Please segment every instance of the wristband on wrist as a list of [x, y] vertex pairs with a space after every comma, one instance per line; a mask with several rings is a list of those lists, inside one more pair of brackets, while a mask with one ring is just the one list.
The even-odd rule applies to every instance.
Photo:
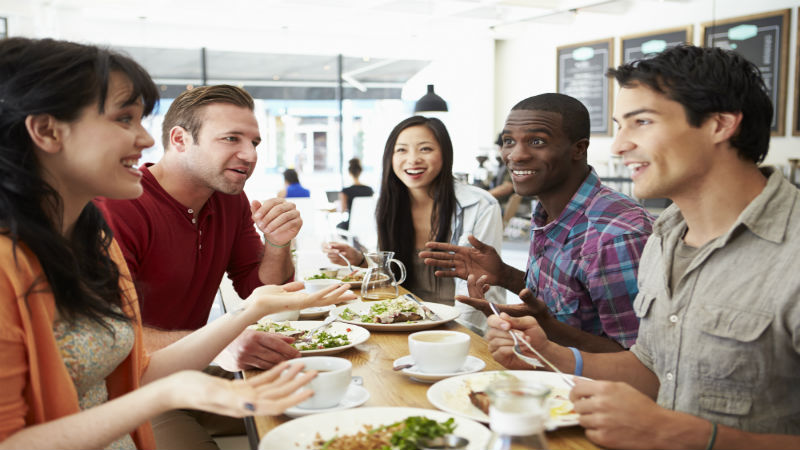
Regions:
[[573, 347], [568, 347], [572, 352], [574, 356], [575, 360], [575, 365], [574, 376], [582, 376], [583, 368], [583, 360], [582, 356], [580, 352], [577, 348]]
[[273, 243], [265, 236], [264, 238], [267, 243], [268, 244], [273, 247], [278, 248], [284, 248], [290, 245], [291, 244], [291, 240], [288, 242], [282, 245], [278, 245]]
[[712, 428], [708, 443], [705, 449], [706, 450], [712, 450], [716, 439], [718, 429], [718, 425], [716, 423], [712, 422], [711, 421]]
[[365, 262], [366, 258], [365, 254], [363, 252], [362, 255], [362, 260], [357, 264], [355, 265], [360, 266]]

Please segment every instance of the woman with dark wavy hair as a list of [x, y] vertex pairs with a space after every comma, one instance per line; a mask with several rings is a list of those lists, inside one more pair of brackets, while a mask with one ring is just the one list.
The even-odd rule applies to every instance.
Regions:
[[[376, 209], [376, 219], [379, 250], [394, 251], [396, 256], [407, 268], [405, 287], [424, 300], [453, 305], [455, 294], [468, 295], [466, 281], [435, 277], [433, 268], [426, 266], [418, 256], [428, 241], [446, 242], [461, 245], [468, 245], [467, 236], [473, 234], [499, 250], [502, 242], [502, 221], [497, 201], [484, 190], [455, 181], [452, 173], [453, 157], [453, 146], [447, 129], [439, 119], [414, 116], [400, 122], [390, 133], [384, 149], [382, 182]], [[325, 246], [330, 260], [335, 263], [341, 263], [340, 253], [354, 265], [366, 266], [364, 255], [346, 244], [331, 242]], [[484, 332], [486, 318], [483, 314], [462, 303], [454, 303], [461, 311], [460, 322], [477, 331]], [[497, 288], [493, 288], [486, 294], [487, 298], [504, 303], [504, 293]]]
[[13, 38], [0, 41], [0, 362], [0, 447], [18, 448], [151, 448], [155, 445], [148, 420], [159, 413], [178, 408], [191, 408], [239, 417], [256, 414], [277, 414], [312, 395], [309, 390], [297, 390], [314, 376], [313, 372], [296, 377], [303, 364], [283, 365], [245, 382], [216, 378], [191, 369], [201, 369], [248, 325], [267, 313], [335, 302], [347, 286], [310, 295], [293, 292], [300, 286], [265, 286], [255, 291], [244, 309], [226, 315], [169, 347], [145, 356], [142, 345], [141, 322], [135, 291], [120, 250], [102, 216], [90, 200], [96, 196], [131, 199], [141, 194], [141, 172], [134, 167], [144, 150], [154, 142], [141, 123], [159, 98], [150, 76], [131, 59], [105, 49], [62, 41]]

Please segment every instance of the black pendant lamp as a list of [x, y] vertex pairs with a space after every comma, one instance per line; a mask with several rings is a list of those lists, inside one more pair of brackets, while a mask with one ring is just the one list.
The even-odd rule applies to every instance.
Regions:
[[414, 110], [415, 113], [424, 112], [448, 112], [447, 102], [443, 99], [434, 92], [434, 85], [430, 84], [427, 87], [427, 93], [416, 102]]

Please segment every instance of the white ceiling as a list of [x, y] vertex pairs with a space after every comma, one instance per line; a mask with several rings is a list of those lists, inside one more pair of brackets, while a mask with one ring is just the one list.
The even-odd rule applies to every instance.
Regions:
[[162, 25], [202, 27], [209, 30], [247, 30], [337, 34], [342, 36], [379, 37], [422, 37], [428, 35], [460, 33], [485, 33], [490, 36], [502, 35], [503, 26], [523, 21], [568, 22], [574, 12], [593, 14], [623, 14], [633, 2], [662, 1], [687, 2], [692, 0], [224, 0], [0, 0], [0, 12], [25, 9], [30, 13], [53, 17], [75, 14], [88, 20]]

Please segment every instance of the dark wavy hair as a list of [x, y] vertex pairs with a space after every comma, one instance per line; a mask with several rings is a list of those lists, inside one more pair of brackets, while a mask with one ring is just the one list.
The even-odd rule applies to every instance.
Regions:
[[15, 256], [19, 244], [28, 247], [36, 256], [43, 269], [45, 280], [40, 276], [25, 293], [26, 298], [33, 292], [52, 292], [59, 312], [65, 319], [73, 321], [78, 317], [87, 317], [107, 327], [103, 317], [127, 318], [112, 309], [112, 305], [122, 306], [123, 296], [119, 284], [119, 269], [109, 255], [112, 233], [99, 210], [90, 202], [83, 209], [70, 235], [62, 235], [63, 206], [62, 199], [56, 190], [43, 180], [39, 163], [34, 152], [34, 144], [27, 131], [25, 121], [28, 116], [47, 114], [60, 121], [68, 122], [78, 119], [85, 108], [95, 105], [103, 113], [111, 72], [119, 72], [127, 76], [133, 87], [129, 101], [143, 99], [145, 115], [151, 113], [159, 97], [157, 89], [147, 72], [132, 59], [112, 51], [91, 46], [49, 39], [8, 38], [0, 41], [0, 233], [12, 239]]
[[394, 127], [387, 139], [383, 155], [383, 171], [381, 188], [376, 208], [376, 216], [378, 235], [378, 247], [382, 250], [395, 252], [396, 258], [403, 262], [407, 269], [407, 279], [413, 282], [415, 278], [412, 262], [416, 252], [414, 247], [415, 237], [408, 189], [394, 173], [392, 162], [395, 147], [399, 134], [405, 129], [416, 126], [425, 126], [431, 131], [439, 144], [442, 154], [442, 169], [431, 185], [430, 191], [434, 201], [431, 217], [431, 234], [430, 238], [438, 242], [447, 242], [450, 231], [452, 217], [456, 208], [456, 201], [452, 169], [453, 161], [453, 146], [448, 132], [445, 126], [439, 119], [414, 116], [404, 120]]
[[608, 70], [607, 75], [616, 79], [622, 87], [633, 87], [638, 84], [645, 86], [683, 105], [690, 126], [699, 127], [714, 112], [742, 113], [742, 120], [737, 131], [730, 139], [731, 146], [737, 149], [740, 158], [758, 163], [764, 160], [769, 147], [773, 109], [765, 84], [758, 67], [735, 52], [714, 48], [704, 48], [688, 45], [679, 45], [648, 59], [637, 60]]

